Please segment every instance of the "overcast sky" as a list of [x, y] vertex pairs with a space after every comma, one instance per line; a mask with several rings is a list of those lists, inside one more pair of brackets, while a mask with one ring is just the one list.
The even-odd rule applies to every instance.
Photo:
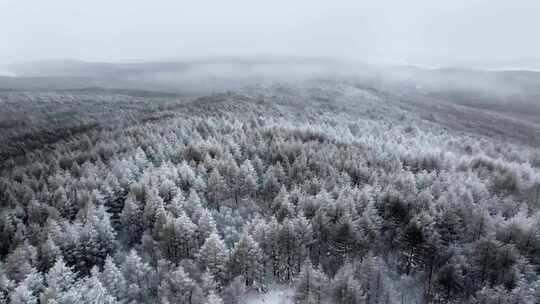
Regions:
[[338, 57], [369, 61], [437, 65], [501, 62], [505, 63], [540, 59], [540, 0], [454, 0], [450, 1], [424, 0], [391, 1], [337, 0], [275, 0], [269, 1], [247, 0], [96, 0], [86, 1], [64, 0], [0, 0], [0, 63], [49, 59], [78, 59], [92, 61], [133, 61], [166, 60], [209, 56], [275, 54]]

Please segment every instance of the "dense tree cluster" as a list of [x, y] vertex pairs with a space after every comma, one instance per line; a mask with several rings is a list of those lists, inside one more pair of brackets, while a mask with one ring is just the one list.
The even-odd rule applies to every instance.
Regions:
[[174, 117], [145, 121], [123, 128], [113, 128], [77, 135], [63, 142], [32, 151], [3, 169], [0, 179], [0, 303], [142, 303], [237, 304], [248, 291], [265, 292], [273, 282], [295, 286], [295, 303], [538, 303], [540, 297], [540, 173], [535, 149], [444, 128], [399, 109], [387, 107], [361, 90], [334, 84], [299, 90], [282, 86], [217, 95], [201, 99], [176, 111]]

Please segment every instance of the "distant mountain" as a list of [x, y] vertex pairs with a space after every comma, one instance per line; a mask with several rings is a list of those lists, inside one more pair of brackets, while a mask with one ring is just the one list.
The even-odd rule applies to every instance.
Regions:
[[[0, 88], [12, 88], [21, 89], [26, 87], [32, 89], [62, 88], [69, 89], [92, 87], [97, 87], [127, 89], [138, 89], [182, 93], [205, 93], [237, 88], [253, 84], [280, 81], [291, 81], [322, 77], [332, 74], [342, 73], [344, 65], [337, 61], [321, 58], [287, 57], [267, 57], [249, 57], [245, 58], [225, 57], [172, 62], [112, 63], [89, 62], [70, 60], [55, 60], [11, 65], [10, 68], [20, 79], [0, 79]], [[65, 80], [65, 87], [61, 82]]]
[[58, 77], [62, 76], [79, 77], [95, 77], [118, 78], [131, 77], [147, 73], [168, 72], [185, 72], [191, 70], [209, 66], [224, 65], [244, 69], [250, 67], [284, 65], [309, 66], [320, 65], [328, 66], [337, 64], [338, 61], [326, 58], [310, 57], [278, 56], [266, 56], [232, 57], [213, 57], [188, 60], [126, 63], [90, 62], [75, 60], [49, 60], [33, 62], [14, 64], [8, 66], [9, 69], [19, 76], [30, 77]]
[[430, 68], [408, 65], [383, 67], [358, 63], [345, 62], [324, 58], [277, 56], [260, 56], [258, 57], [220, 57], [178, 61], [130, 63], [106, 63], [71, 60], [54, 60], [14, 65], [9, 67], [18, 77], [0, 77], [0, 89], [44, 91], [53, 90], [111, 90], [138, 95], [180, 94], [185, 95], [199, 95], [235, 89], [256, 84], [266, 84], [280, 82], [300, 82], [311, 79], [328, 79], [341, 80], [384, 91], [408, 98], [427, 97], [451, 103], [513, 115], [540, 123], [540, 72], [521, 70], [497, 71], [482, 69], [460, 68]]

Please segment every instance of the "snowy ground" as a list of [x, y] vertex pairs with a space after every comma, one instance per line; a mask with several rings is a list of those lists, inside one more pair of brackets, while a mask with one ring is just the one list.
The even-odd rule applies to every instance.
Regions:
[[283, 286], [273, 286], [267, 293], [263, 294], [251, 294], [246, 297], [242, 303], [243, 304], [293, 304], [293, 291], [291, 287]]

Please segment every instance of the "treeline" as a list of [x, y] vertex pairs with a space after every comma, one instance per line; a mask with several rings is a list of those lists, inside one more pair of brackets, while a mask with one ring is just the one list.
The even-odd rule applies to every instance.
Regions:
[[329, 108], [324, 88], [318, 101], [287, 104], [278, 91], [259, 96], [232, 94], [207, 97], [203, 103], [183, 107], [172, 117], [167, 116], [123, 129], [98, 130], [55, 144], [52, 150], [27, 152], [25, 163], [6, 170], [0, 179], [0, 303], [240, 303], [246, 292], [265, 292], [272, 283], [291, 284], [295, 289], [295, 303], [537, 303], [540, 298], [540, 173], [533, 165], [538, 152], [521, 146], [505, 144], [472, 135], [460, 134], [412, 119], [393, 119], [403, 114], [398, 111], [384, 117], [354, 113], [355, 103], [337, 101]]

